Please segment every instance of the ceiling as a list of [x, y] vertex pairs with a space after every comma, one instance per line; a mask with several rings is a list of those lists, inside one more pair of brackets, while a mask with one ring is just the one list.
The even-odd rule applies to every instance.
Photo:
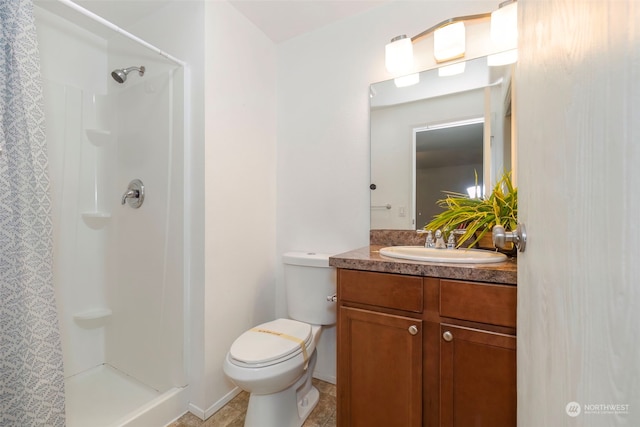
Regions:
[[375, 7], [388, 3], [391, 0], [245, 0], [229, 0], [230, 4], [265, 33], [270, 39], [277, 43], [317, 29], [342, 19], [358, 14]]

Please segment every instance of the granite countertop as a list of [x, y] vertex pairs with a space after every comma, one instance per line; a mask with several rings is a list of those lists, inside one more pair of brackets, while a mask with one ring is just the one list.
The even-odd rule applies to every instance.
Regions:
[[398, 259], [381, 256], [378, 251], [386, 245], [373, 245], [329, 257], [329, 264], [337, 268], [402, 274], [484, 282], [517, 285], [517, 262], [513, 257], [504, 262], [493, 264], [451, 264], [424, 262]]

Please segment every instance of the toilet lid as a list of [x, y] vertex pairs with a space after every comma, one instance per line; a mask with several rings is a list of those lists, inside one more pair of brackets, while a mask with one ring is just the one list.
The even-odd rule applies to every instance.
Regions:
[[279, 319], [259, 325], [247, 331], [235, 340], [230, 349], [230, 354], [233, 359], [248, 364], [263, 364], [279, 360], [302, 351], [306, 352], [306, 348], [311, 339], [311, 326], [305, 323], [288, 319]]

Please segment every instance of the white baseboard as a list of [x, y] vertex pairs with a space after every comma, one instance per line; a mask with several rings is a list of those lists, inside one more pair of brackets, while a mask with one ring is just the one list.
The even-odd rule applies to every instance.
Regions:
[[189, 405], [189, 412], [190, 412], [198, 417], [203, 420], [205, 420], [218, 411], [242, 391], [239, 387], [236, 387], [233, 389], [224, 396], [209, 407], [204, 410], [191, 403]]
[[312, 377], [335, 385], [337, 381], [336, 376], [328, 375], [320, 373], [314, 372]]
[[[239, 387], [235, 387], [223, 397], [207, 408], [205, 409], [200, 408], [192, 403], [189, 403], [188, 410], [193, 414], [203, 420], [205, 420], [221, 409], [242, 391]], [[314, 372], [313, 377], [318, 379], [336, 385], [336, 376], [328, 375]]]

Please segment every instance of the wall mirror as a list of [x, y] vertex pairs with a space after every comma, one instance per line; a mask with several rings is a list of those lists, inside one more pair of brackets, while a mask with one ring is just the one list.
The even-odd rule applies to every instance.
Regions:
[[513, 65], [488, 67], [486, 56], [455, 64], [459, 73], [451, 74], [450, 65], [418, 73], [419, 82], [410, 86], [400, 87], [392, 80], [371, 84], [370, 91], [371, 150], [371, 229], [387, 229], [410, 230], [420, 229], [442, 210], [435, 203], [445, 197], [444, 190], [474, 195], [483, 194], [485, 189], [490, 189], [502, 172], [512, 170], [512, 129], [511, 96]]

